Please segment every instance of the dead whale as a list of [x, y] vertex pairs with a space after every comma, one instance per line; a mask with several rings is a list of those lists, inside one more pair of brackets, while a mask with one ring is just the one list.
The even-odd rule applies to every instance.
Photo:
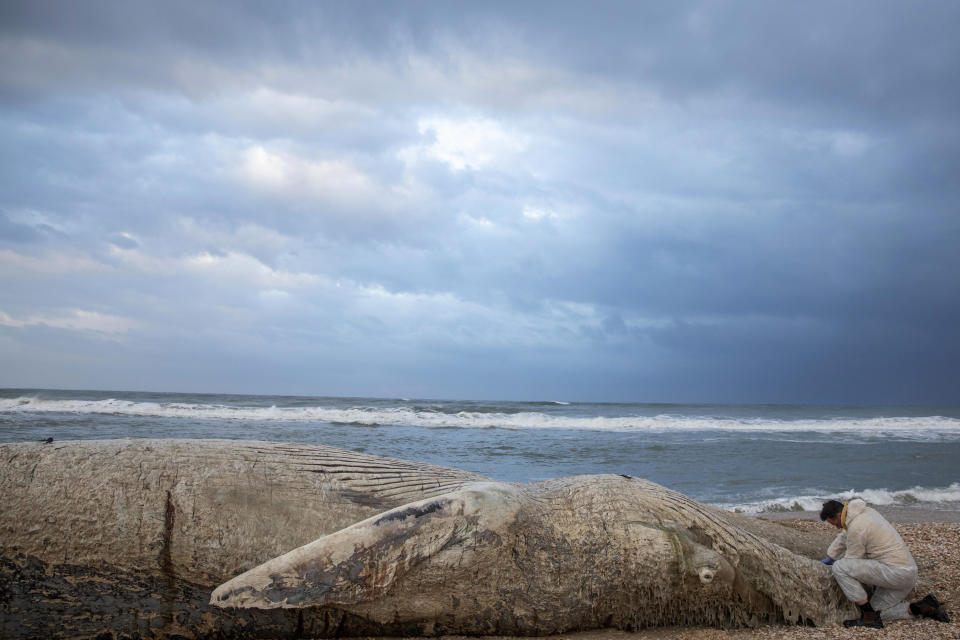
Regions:
[[584, 476], [523, 485], [499, 483], [466, 472], [322, 447], [243, 441], [119, 440], [0, 444], [0, 637], [9, 638], [111, 635], [115, 637], [330, 637], [346, 635], [535, 634], [609, 626], [627, 629], [668, 624], [753, 625], [767, 622], [824, 624], [842, 618], [845, 604], [824, 566], [792, 551], [823, 548], [807, 534], [710, 508], [649, 482], [617, 476]]
[[357, 453], [323, 446], [227, 440], [123, 440], [0, 444], [0, 638], [93, 637], [103, 632], [119, 637], [270, 637], [379, 632], [379, 628], [334, 609], [313, 613], [212, 610], [207, 603], [211, 589], [223, 581], [278, 554], [397, 506], [447, 492], [482, 477], [463, 471]]
[[212, 593], [211, 605], [267, 609], [336, 606], [378, 623], [398, 622], [422, 625], [426, 632], [537, 635], [600, 627], [631, 629], [668, 624], [754, 626], [767, 623], [830, 624], [849, 606], [825, 567], [817, 561], [797, 555], [729, 522], [723, 515], [659, 485], [638, 479], [607, 475], [573, 477], [520, 486], [489, 482], [474, 483], [447, 494], [399, 507], [292, 550], [223, 584]]

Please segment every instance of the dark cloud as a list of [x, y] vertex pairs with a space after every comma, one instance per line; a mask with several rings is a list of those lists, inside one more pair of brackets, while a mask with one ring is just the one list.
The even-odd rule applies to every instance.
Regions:
[[631, 3], [290, 3], [6, 2], [0, 13], [0, 259], [0, 354], [10, 363], [0, 385], [129, 387], [268, 392], [711, 401], [954, 401], [957, 379], [960, 272], [958, 197], [960, 85], [954, 81], [960, 48], [951, 32], [960, 9], [947, 3], [917, 7], [891, 2], [777, 4], [682, 2], [660, 5]]

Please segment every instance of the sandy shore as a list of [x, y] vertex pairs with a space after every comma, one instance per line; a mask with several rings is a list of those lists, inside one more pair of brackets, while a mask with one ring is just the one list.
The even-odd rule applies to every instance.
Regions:
[[[889, 622], [883, 630], [865, 629], [847, 629], [839, 625], [821, 628], [774, 626], [745, 630], [721, 630], [705, 628], [665, 628], [628, 632], [616, 630], [599, 630], [550, 636], [549, 640], [670, 640], [679, 639], [702, 640], [823, 640], [843, 638], [897, 640], [960, 640], [960, 531], [960, 513], [912, 508], [880, 507], [880, 511], [893, 523], [911, 549], [919, 568], [919, 580], [910, 600], [920, 599], [928, 593], [934, 592], [944, 605], [951, 619], [950, 624], [924, 619]], [[762, 515], [781, 525], [807, 531], [836, 531], [830, 525], [820, 522], [817, 512], [790, 512]], [[464, 636], [447, 636], [448, 640], [460, 639]], [[522, 640], [518, 638], [500, 637], [504, 640]]]

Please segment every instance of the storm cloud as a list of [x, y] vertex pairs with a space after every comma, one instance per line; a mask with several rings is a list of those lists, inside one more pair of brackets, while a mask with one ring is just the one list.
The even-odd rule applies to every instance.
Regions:
[[952, 2], [732, 3], [264, 3], [13, 2], [0, 8], [0, 386], [462, 398], [738, 402], [956, 403], [960, 389], [960, 44], [954, 33], [960, 6]]

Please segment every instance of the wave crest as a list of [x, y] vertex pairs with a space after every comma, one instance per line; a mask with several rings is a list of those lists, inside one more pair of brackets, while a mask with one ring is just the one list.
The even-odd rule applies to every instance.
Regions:
[[915, 487], [909, 489], [892, 491], [885, 489], [848, 490], [839, 492], [825, 492], [820, 495], [807, 495], [774, 499], [741, 504], [730, 504], [716, 505], [726, 509], [751, 514], [811, 511], [819, 512], [824, 501], [831, 499], [846, 501], [855, 498], [860, 498], [872, 505], [883, 506], [935, 506], [939, 504], [960, 503], [960, 483], [953, 483], [946, 487], [939, 488]]
[[118, 399], [82, 400], [51, 399], [24, 396], [0, 400], [0, 413], [57, 413], [119, 415], [168, 418], [255, 421], [321, 422], [373, 426], [412, 426], [430, 428], [562, 429], [631, 432], [679, 431], [809, 432], [893, 435], [918, 438], [935, 437], [960, 437], [960, 419], [942, 416], [808, 419], [789, 420], [758, 417], [693, 416], [676, 414], [607, 416], [580, 416], [542, 411], [489, 412], [444, 410], [443, 404], [392, 407], [370, 406], [331, 407], [327, 406], [242, 406], [219, 404], [142, 402]]

